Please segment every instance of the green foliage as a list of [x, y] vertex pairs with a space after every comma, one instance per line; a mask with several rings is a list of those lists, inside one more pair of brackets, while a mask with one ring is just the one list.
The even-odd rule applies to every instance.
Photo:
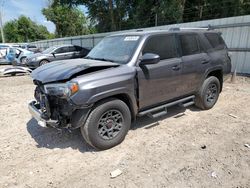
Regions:
[[7, 42], [28, 42], [32, 41], [41, 40], [49, 38], [52, 38], [53, 36], [54, 35], [50, 34], [45, 26], [39, 25], [34, 22], [29, 18], [24, 16], [20, 16], [17, 20], [13, 20], [8, 22], [4, 25], [4, 30], [6, 41]]
[[55, 3], [48, 7], [49, 8], [45, 8], [41, 11], [49, 21], [53, 22], [56, 26], [56, 37], [76, 36], [90, 33], [90, 31], [87, 26], [87, 22], [85, 17], [83, 13], [77, 8], [70, 7], [66, 6], [63, 6]]
[[102, 32], [135, 28], [147, 27], [156, 25], [164, 25], [174, 23], [186, 22], [220, 18], [243, 15], [250, 14], [250, 4], [249, 0], [220, 0], [222, 1], [214, 0], [87, 0], [54, 0], [53, 3], [62, 4], [71, 7], [82, 5], [86, 6], [89, 11], [88, 15], [91, 21], [95, 26], [98, 32]]

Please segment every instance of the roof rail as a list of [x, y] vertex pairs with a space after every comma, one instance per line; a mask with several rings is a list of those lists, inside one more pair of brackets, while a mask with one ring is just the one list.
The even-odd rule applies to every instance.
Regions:
[[192, 28], [181, 28], [177, 27], [173, 28], [170, 28], [169, 31], [174, 31], [189, 30], [207, 30], [207, 31], [215, 29], [210, 25], [207, 26], [209, 27], [200, 27], [194, 28], [196, 27]]

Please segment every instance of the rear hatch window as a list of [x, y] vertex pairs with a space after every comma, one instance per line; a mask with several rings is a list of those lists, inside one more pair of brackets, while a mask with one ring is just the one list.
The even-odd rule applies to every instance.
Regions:
[[205, 36], [208, 40], [211, 45], [212, 48], [217, 50], [221, 50], [227, 48], [225, 43], [221, 36], [219, 34], [215, 33], [205, 33]]

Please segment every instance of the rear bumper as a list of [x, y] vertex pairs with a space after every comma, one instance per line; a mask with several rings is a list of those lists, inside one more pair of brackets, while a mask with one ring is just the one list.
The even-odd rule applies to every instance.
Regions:
[[35, 101], [31, 101], [28, 105], [28, 107], [29, 111], [33, 118], [37, 120], [39, 125], [44, 126], [46, 126], [46, 124], [50, 124], [49, 125], [54, 127], [58, 126], [59, 122], [55, 120], [48, 119], [48, 120], [43, 117], [43, 114], [40, 108], [40, 105]]

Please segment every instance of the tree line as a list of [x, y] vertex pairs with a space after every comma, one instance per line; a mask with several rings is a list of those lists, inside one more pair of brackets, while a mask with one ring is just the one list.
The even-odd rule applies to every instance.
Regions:
[[29, 18], [24, 16], [21, 16], [17, 19], [13, 20], [6, 23], [3, 28], [5, 39], [5, 41], [11, 43], [26, 42], [30, 42], [36, 40], [42, 40], [47, 39], [54, 38], [54, 34], [49, 33], [49, 32], [45, 26], [37, 24]]
[[250, 0], [220, 0], [222, 1], [214, 0], [53, 0], [53, 4], [61, 4], [70, 7], [81, 5], [88, 7], [88, 16], [98, 32], [103, 32], [121, 30], [135, 28], [150, 27], [150, 26], [171, 24], [211, 19], [235, 16], [250, 14]]
[[[170, 24], [220, 18], [243, 15], [246, 15], [250, 13], [250, 0], [184, 0], [50, 0], [49, 6], [43, 9], [42, 12], [48, 21], [54, 22], [56, 29], [55, 34], [50, 34], [44, 26], [40, 26], [23, 16], [16, 20], [7, 23], [4, 27], [7, 41], [15, 42], [39, 40], [54, 37], [60, 37], [81, 35], [98, 32], [105, 32], [137, 28], [156, 26]], [[88, 9], [87, 18], [79, 7], [81, 5]]]

